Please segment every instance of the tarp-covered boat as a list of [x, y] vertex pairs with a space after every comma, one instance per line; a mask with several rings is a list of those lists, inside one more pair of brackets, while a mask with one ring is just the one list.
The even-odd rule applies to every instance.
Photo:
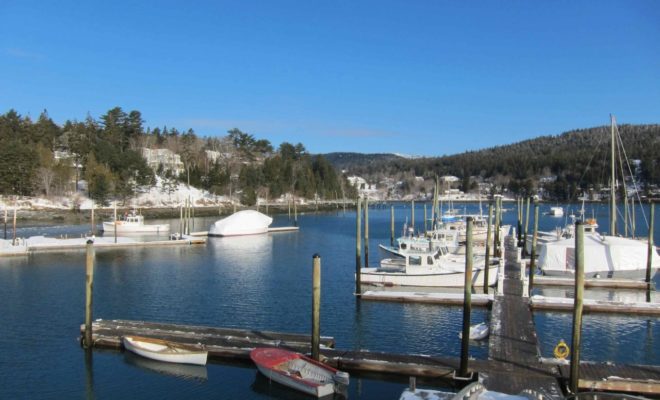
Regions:
[[230, 236], [247, 235], [267, 233], [269, 225], [273, 222], [273, 218], [254, 210], [242, 210], [215, 222], [209, 229], [209, 236]]

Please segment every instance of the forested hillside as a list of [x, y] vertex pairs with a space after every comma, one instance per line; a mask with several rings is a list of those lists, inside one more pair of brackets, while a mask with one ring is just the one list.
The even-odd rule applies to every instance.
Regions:
[[[144, 129], [141, 112], [134, 110], [127, 113], [117, 106], [96, 120], [89, 115], [84, 121], [67, 120], [62, 126], [55, 124], [45, 110], [35, 121], [12, 110], [0, 116], [0, 195], [69, 195], [77, 190], [79, 180], [86, 180], [88, 196], [102, 204], [107, 204], [109, 200], [131, 198], [141, 187], [154, 185], [157, 175], [162, 178], [163, 190], [169, 190], [174, 182], [180, 181], [219, 195], [237, 195], [245, 206], [254, 204], [257, 197], [272, 199], [287, 193], [304, 198], [334, 199], [343, 195], [354, 197], [356, 192], [339, 173], [322, 157], [309, 155], [303, 144], [282, 143], [276, 150], [268, 140], [260, 139], [234, 128], [224, 137], [200, 138], [191, 129], [182, 132], [174, 128]], [[162, 155], [163, 164], [149, 166], [143, 152], [145, 148]]]
[[[383, 176], [405, 179], [411, 176], [422, 176], [428, 178], [445, 175], [453, 175], [463, 179], [462, 190], [467, 191], [476, 188], [476, 181], [489, 181], [516, 194], [528, 194], [534, 192], [541, 184], [552, 199], [571, 199], [590, 188], [595, 190], [608, 185], [610, 166], [610, 126], [604, 126], [567, 132], [556, 136], [545, 136], [513, 144], [436, 158], [408, 159], [391, 155], [368, 155], [361, 157], [344, 153], [325, 155], [338, 168], [348, 169], [349, 173], [362, 176], [374, 182], [380, 181]], [[639, 180], [657, 186], [660, 182], [660, 125], [622, 125], [618, 127], [626, 158], [641, 160]]]

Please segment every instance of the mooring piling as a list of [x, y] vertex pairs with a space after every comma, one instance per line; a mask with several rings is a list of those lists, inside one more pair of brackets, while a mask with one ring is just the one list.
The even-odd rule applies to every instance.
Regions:
[[312, 358], [318, 361], [320, 353], [320, 311], [321, 289], [321, 258], [318, 253], [313, 255], [312, 292], [313, 292], [312, 305], [312, 324], [311, 347]]
[[93, 285], [94, 263], [95, 254], [92, 240], [88, 240], [86, 244], [86, 290], [85, 313], [85, 331], [83, 343], [83, 347], [88, 348], [92, 347], [92, 323], [93, 317], [92, 313], [93, 299]]
[[531, 254], [530, 258], [529, 273], [528, 296], [531, 296], [532, 291], [534, 282], [533, 282], [536, 269], [536, 252], [538, 231], [539, 211], [538, 202], [536, 198], [534, 200], [534, 227], [532, 239]]
[[487, 235], [485, 249], [485, 255], [484, 278], [484, 293], [488, 295], [489, 288], [488, 284], [489, 280], [490, 250], [490, 244], [492, 236], [492, 212], [493, 214], [492, 202], [489, 202], [488, 211], [487, 231]]
[[367, 267], [369, 266], [369, 204], [368, 197], [365, 197], [364, 216], [364, 266]]
[[459, 373], [460, 377], [468, 377], [469, 338], [470, 323], [471, 315], [471, 300], [472, 278], [473, 257], [472, 244], [472, 236], [473, 220], [472, 216], [467, 218], [466, 237], [466, 253], [465, 257], [466, 263], [465, 271], [464, 288], [463, 315], [461, 350], [461, 355]]
[[390, 219], [390, 242], [391, 246], [394, 246], [395, 232], [394, 213], [394, 206], [391, 206]]
[[575, 226], [576, 230], [575, 245], [576, 252], [575, 261], [575, 290], [573, 319], [572, 342], [571, 348], [572, 352], [570, 364], [570, 389], [573, 394], [577, 394], [578, 390], [578, 382], [579, 378], [578, 374], [580, 359], [581, 332], [583, 305], [584, 279], [584, 226], [582, 221], [578, 221]]
[[356, 266], [355, 277], [356, 281], [355, 294], [359, 297], [361, 294], [361, 284], [360, 286], [361, 278], [361, 220], [361, 199], [358, 195], [357, 201], [356, 212]]
[[652, 271], [652, 263], [654, 247], [654, 240], [653, 236], [654, 226], [654, 203], [651, 199], [650, 204], [650, 216], [649, 235], [648, 239], [647, 260], [647, 264], [645, 281], [647, 286], [646, 294], [646, 298], [647, 302], [651, 302], [651, 295], [652, 283], [651, 279]]

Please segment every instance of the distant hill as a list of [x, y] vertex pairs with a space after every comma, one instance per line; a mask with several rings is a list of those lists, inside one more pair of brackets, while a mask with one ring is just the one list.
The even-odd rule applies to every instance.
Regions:
[[[391, 154], [332, 153], [324, 155], [335, 167], [376, 181], [378, 176], [400, 177], [406, 173], [429, 178], [434, 176], [454, 175], [463, 178], [463, 191], [475, 186], [475, 180], [491, 181], [515, 193], [530, 192], [537, 189], [542, 178], [553, 183], [544, 185], [554, 199], [572, 199], [579, 189], [597, 188], [608, 183], [610, 157], [610, 126], [592, 128], [572, 130], [555, 136], [544, 136], [511, 144], [440, 157], [410, 159]], [[641, 160], [636, 176], [642, 181], [656, 185], [660, 184], [660, 124], [647, 125], [622, 125], [618, 127], [627, 160]]]

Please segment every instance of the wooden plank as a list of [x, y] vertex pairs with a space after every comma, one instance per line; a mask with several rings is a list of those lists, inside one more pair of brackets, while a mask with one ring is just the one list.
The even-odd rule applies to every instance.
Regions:
[[[637, 365], [623, 364], [588, 362], [580, 362], [578, 385], [580, 389], [589, 390], [599, 390], [634, 393], [651, 394], [657, 395], [660, 391], [660, 366]], [[565, 377], [569, 376], [569, 371], [568, 366], [560, 366], [560, 374]]]
[[[587, 299], [583, 299], [583, 307], [585, 313], [614, 313], [644, 315], [660, 315], [660, 303], [629, 303], [613, 301]], [[530, 300], [530, 305], [533, 309], [572, 312], [573, 310], [574, 300], [569, 298], [550, 297], [540, 296], [533, 296]]]

